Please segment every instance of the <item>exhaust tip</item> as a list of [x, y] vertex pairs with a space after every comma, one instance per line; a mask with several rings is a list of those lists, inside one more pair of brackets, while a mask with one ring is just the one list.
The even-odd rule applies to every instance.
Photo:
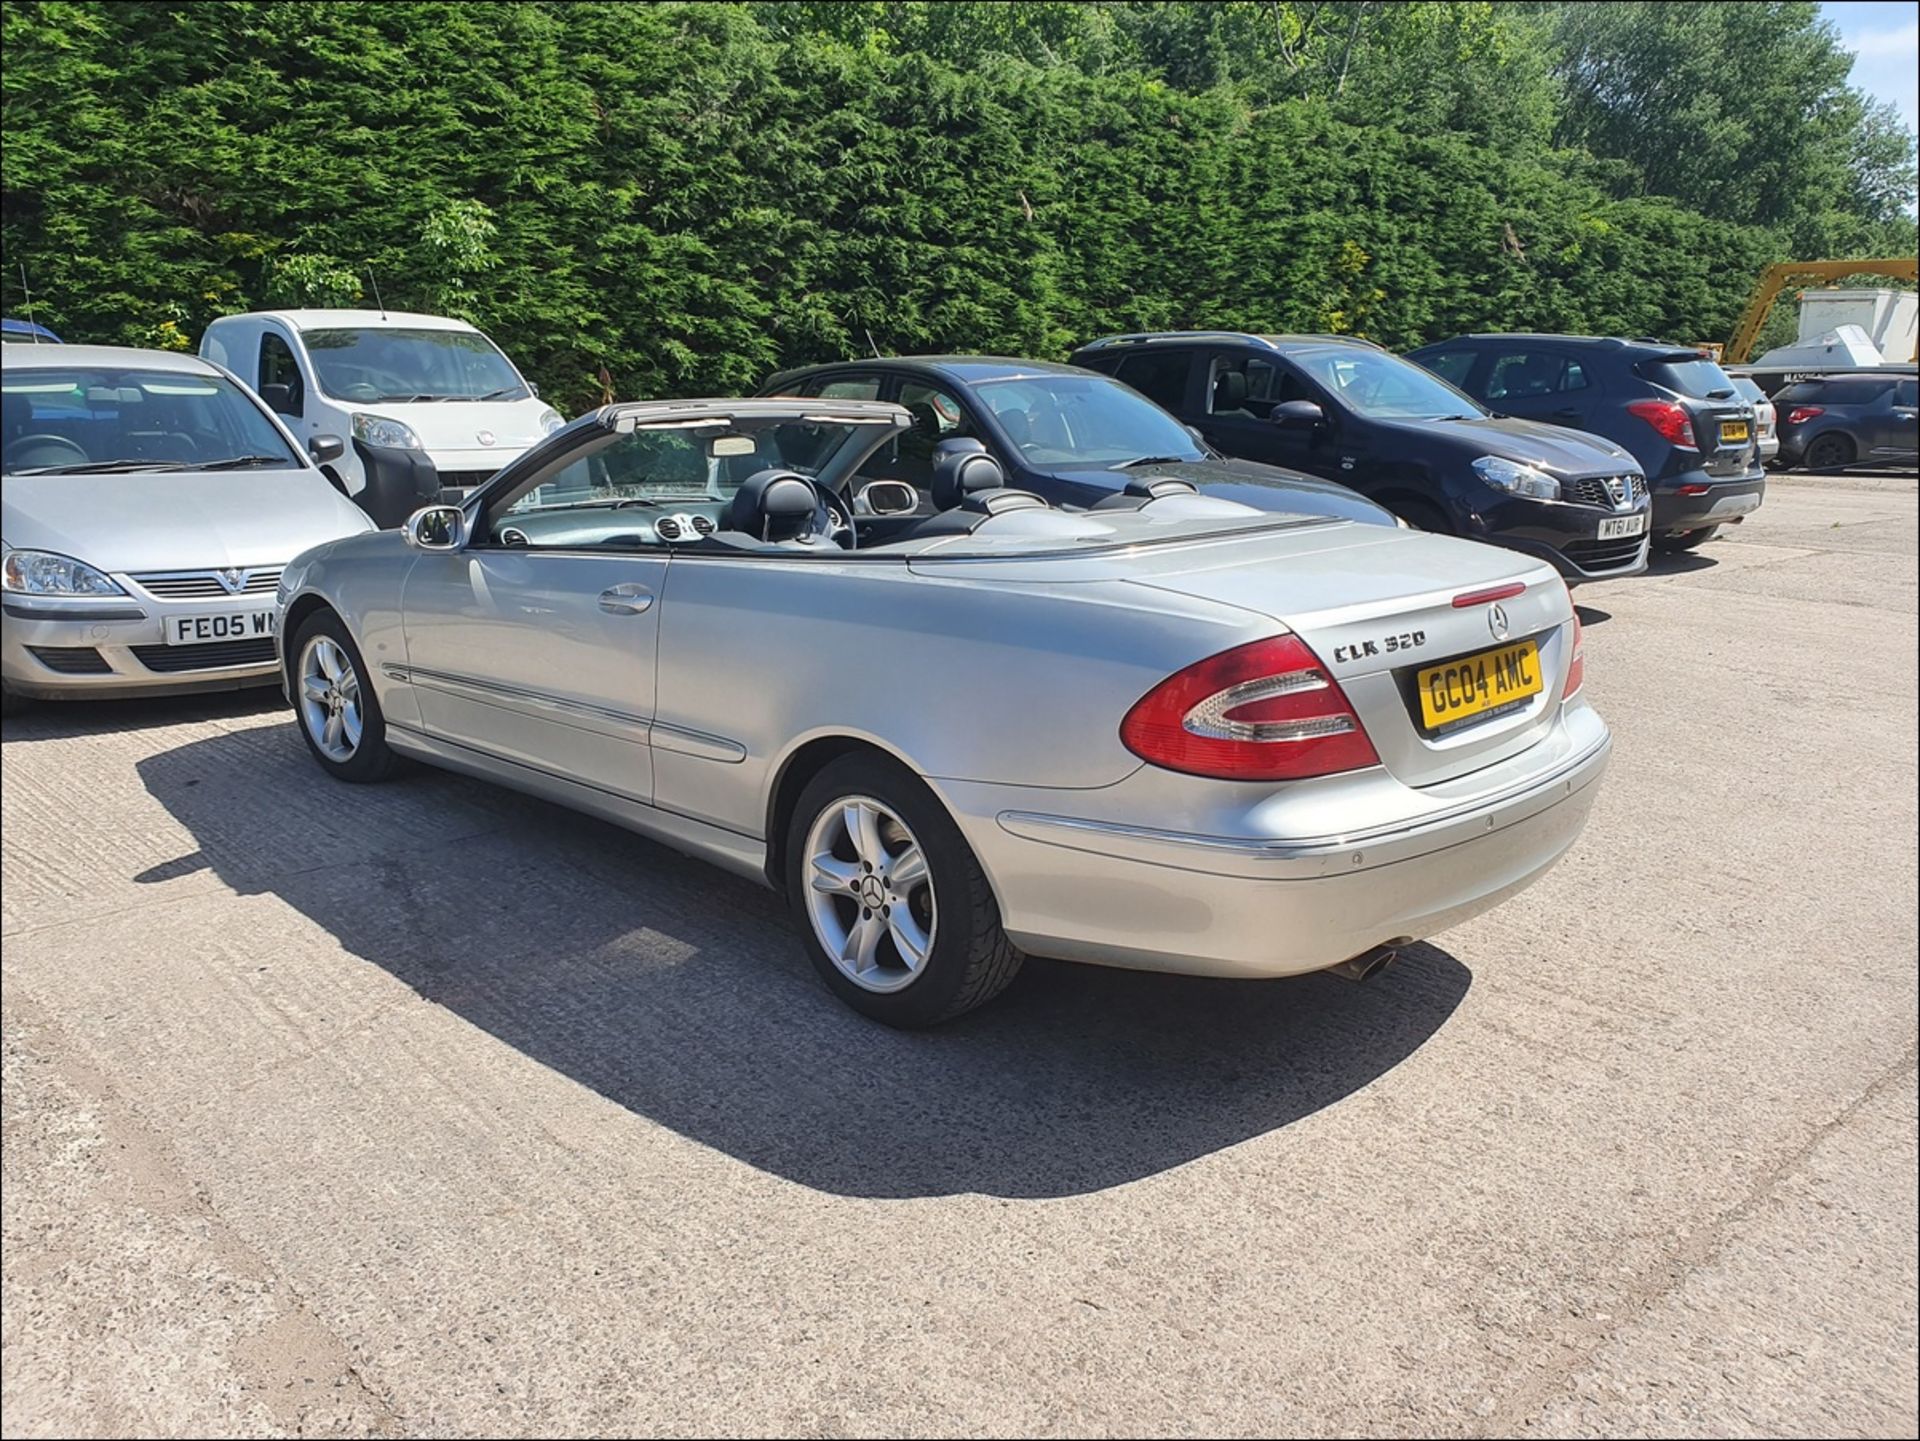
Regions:
[[1327, 973], [1356, 982], [1363, 982], [1390, 965], [1398, 958], [1398, 948], [1394, 945], [1382, 945], [1326, 969]]

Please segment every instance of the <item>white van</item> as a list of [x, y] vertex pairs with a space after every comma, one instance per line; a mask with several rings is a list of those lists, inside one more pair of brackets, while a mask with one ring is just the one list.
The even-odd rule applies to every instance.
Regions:
[[470, 324], [452, 318], [399, 312], [330, 309], [250, 312], [213, 320], [200, 341], [199, 353], [247, 381], [304, 444], [317, 435], [338, 435], [348, 446], [333, 466], [348, 490], [382, 525], [399, 523], [388, 511], [433, 499], [425, 467], [413, 467], [421, 477], [419, 494], [407, 464], [419, 456], [431, 461], [440, 487], [464, 490], [479, 484], [564, 422], [489, 338]]

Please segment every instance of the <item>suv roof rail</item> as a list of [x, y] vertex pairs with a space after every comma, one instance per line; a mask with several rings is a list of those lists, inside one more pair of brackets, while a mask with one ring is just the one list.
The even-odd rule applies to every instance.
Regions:
[[1358, 336], [1323, 333], [1295, 333], [1268, 335], [1241, 331], [1214, 329], [1141, 332], [1114, 334], [1095, 339], [1078, 348], [1083, 351], [1130, 345], [1146, 345], [1156, 343], [1182, 343], [1197, 340], [1231, 340], [1255, 345], [1278, 352], [1283, 341], [1314, 340], [1358, 345], [1379, 350], [1386, 348], [1375, 342]]

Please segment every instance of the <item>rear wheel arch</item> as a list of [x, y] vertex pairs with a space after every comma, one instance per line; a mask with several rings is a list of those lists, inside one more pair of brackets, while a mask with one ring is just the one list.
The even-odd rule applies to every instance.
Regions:
[[793, 811], [807, 784], [827, 766], [843, 756], [854, 754], [870, 755], [912, 771], [902, 758], [877, 743], [856, 736], [840, 734], [814, 737], [793, 750], [780, 765], [769, 794], [765, 833], [767, 846], [766, 875], [774, 890], [784, 890], [786, 840]]

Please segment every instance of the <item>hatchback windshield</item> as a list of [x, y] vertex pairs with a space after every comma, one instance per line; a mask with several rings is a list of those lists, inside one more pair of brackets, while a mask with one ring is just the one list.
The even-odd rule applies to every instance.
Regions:
[[1205, 457], [1191, 435], [1172, 416], [1125, 385], [1105, 377], [1049, 374], [978, 382], [974, 388], [1028, 463], [1051, 466], [1106, 466], [1145, 459], [1197, 460]]
[[54, 369], [23, 366], [8, 370], [0, 380], [3, 413], [0, 417], [0, 468], [8, 475], [297, 467], [304, 466], [260, 407], [228, 379], [213, 374], [97, 368]]
[[1480, 405], [1421, 367], [1384, 352], [1333, 348], [1298, 352], [1290, 358], [1352, 411], [1366, 418], [1389, 420], [1426, 420], [1446, 418], [1477, 418], [1488, 414]]
[[320, 390], [337, 399], [358, 402], [508, 401], [527, 398], [531, 393], [507, 359], [486, 335], [463, 330], [368, 327], [303, 330], [302, 338], [312, 358]]

